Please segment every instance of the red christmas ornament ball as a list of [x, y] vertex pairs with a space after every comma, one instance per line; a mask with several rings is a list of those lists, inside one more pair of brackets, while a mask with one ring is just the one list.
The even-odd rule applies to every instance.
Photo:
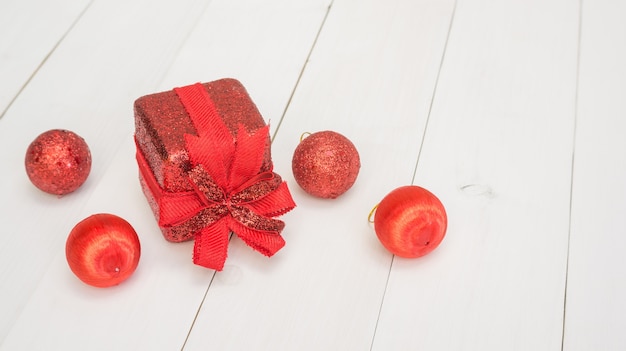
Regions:
[[344, 193], [353, 186], [360, 169], [360, 160], [358, 152], [352, 142], [341, 134], [331, 131], [322, 131], [310, 135], [301, 141], [294, 153], [292, 161], [292, 168], [295, 180], [303, 190], [316, 197], [333, 199]]
[[108, 287], [120, 284], [134, 272], [140, 259], [140, 242], [134, 229], [126, 220], [111, 214], [95, 214], [79, 222], [71, 231], [66, 242], [66, 258], [71, 270], [80, 280], [89, 285], [97, 287]]
[[429, 253], [439, 246], [445, 235], [447, 227], [447, 217], [444, 206], [436, 196], [424, 188], [417, 186], [404, 186], [394, 190], [385, 196], [376, 209], [374, 220], [375, 231], [380, 241], [384, 247], [397, 256], [409, 258], [415, 258], [423, 256]]
[[89, 148], [84, 139], [72, 132], [67, 130], [55, 129], [42, 133], [28, 147], [25, 159], [25, 166], [29, 178], [36, 187], [45, 192], [57, 195], [64, 195], [74, 191], [84, 183], [91, 171], [91, 154]]

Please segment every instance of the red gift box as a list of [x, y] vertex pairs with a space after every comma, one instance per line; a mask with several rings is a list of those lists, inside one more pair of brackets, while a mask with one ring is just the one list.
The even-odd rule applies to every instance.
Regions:
[[195, 239], [193, 263], [221, 271], [225, 260], [230, 231], [235, 233], [251, 247], [267, 256], [271, 256], [285, 245], [280, 234], [284, 226], [283, 222], [274, 218], [291, 210], [295, 205], [287, 187], [278, 174], [274, 173], [271, 158], [269, 129], [242, 84], [235, 79], [224, 79], [213, 82], [192, 85], [142, 97], [135, 101], [135, 137], [141, 187], [167, 241], [178, 242]]

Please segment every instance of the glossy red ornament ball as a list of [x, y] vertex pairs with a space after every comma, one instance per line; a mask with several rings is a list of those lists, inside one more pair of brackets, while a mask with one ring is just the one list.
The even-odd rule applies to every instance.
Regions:
[[384, 247], [397, 256], [409, 258], [421, 257], [429, 253], [439, 246], [445, 235], [447, 227], [447, 216], [444, 206], [436, 196], [424, 188], [417, 186], [404, 186], [394, 190], [384, 197], [376, 209], [374, 220], [375, 231], [380, 241]]
[[292, 168], [295, 180], [303, 190], [316, 197], [333, 199], [344, 193], [353, 186], [360, 169], [360, 158], [358, 152], [352, 142], [341, 134], [331, 131], [322, 131], [310, 135], [301, 141], [294, 153], [292, 161]]
[[78, 223], [71, 231], [66, 242], [66, 258], [72, 272], [86, 284], [97, 287], [108, 287], [117, 285], [125, 280], [136, 270], [140, 257], [140, 242], [134, 229], [126, 220], [111, 214], [95, 214]]
[[91, 154], [89, 148], [84, 139], [72, 132], [67, 130], [55, 129], [42, 133], [29, 145], [25, 158], [25, 166], [29, 178], [36, 187], [45, 192], [57, 195], [64, 195], [74, 191], [84, 183], [91, 171]]

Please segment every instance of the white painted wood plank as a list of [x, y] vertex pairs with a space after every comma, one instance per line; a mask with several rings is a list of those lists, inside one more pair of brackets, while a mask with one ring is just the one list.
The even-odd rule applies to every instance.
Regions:
[[[104, 177], [117, 154], [122, 153], [122, 160], [132, 160], [133, 144], [123, 143], [133, 132], [132, 104], [135, 98], [152, 90], [176, 55], [176, 51], [188, 34], [205, 5], [205, 1], [181, 1], [175, 3], [139, 1], [98, 1], [92, 5], [0, 121], [0, 161], [4, 170], [0, 184], [3, 239], [0, 243], [0, 297], [0, 341], [3, 349], [116, 349], [130, 341], [171, 348], [179, 347], [190, 325], [197, 302], [203, 295], [208, 273], [195, 271], [179, 271], [174, 264], [162, 261], [149, 241], [143, 240], [144, 258], [136, 277], [123, 287], [103, 291], [89, 288], [73, 277], [64, 260], [65, 239], [76, 222], [95, 212], [112, 212], [128, 219], [144, 238], [146, 223], [136, 220], [137, 213], [150, 212], [136, 205], [142, 200], [136, 181], [136, 167], [115, 168], [109, 177]], [[30, 184], [24, 170], [24, 156], [27, 146], [40, 133], [51, 128], [67, 128], [83, 136], [90, 146], [93, 158], [92, 172], [86, 183], [76, 192], [60, 199], [40, 192]], [[183, 280], [184, 290], [168, 281], [168, 277]], [[162, 289], [162, 294], [156, 294], [148, 288], [156, 286]], [[119, 190], [114, 191], [117, 177], [122, 177]], [[138, 318], [143, 322], [127, 331]], [[164, 27], [164, 17], [169, 25]]]
[[626, 33], [626, 2], [606, 1], [583, 1], [578, 103], [571, 223], [571, 234], [564, 350], [626, 350], [626, 336], [623, 331], [626, 326], [626, 245], [626, 223], [624, 214], [626, 209], [626, 114]]
[[[358, 350], [370, 347], [391, 258], [378, 242], [367, 221], [367, 213], [392, 187], [410, 183], [452, 11], [453, 1], [351, 1], [335, 0], [313, 53], [273, 145], [273, 157], [276, 169], [288, 182], [299, 207], [285, 216], [286, 226], [283, 234], [287, 242], [286, 247], [270, 259], [254, 253], [237, 238], [231, 239], [229, 259], [223, 272], [216, 274], [184, 350], [216, 349], [226, 350]], [[342, 133], [353, 141], [361, 155], [362, 169], [353, 189], [334, 200], [315, 199], [300, 190], [291, 175], [291, 158], [301, 133], [329, 129]]]
[[[331, 0], [273, 0], [269, 2], [259, 2], [255, 0], [214, 0], [207, 14], [202, 17], [161, 84], [161, 89], [167, 89], [200, 81], [205, 82], [225, 77], [232, 77], [241, 81], [271, 128], [271, 135], [275, 133], [301, 71]], [[224, 28], [232, 28], [228, 33], [224, 34]]]
[[447, 235], [440, 247], [428, 256], [414, 260], [395, 257], [374, 341], [374, 350], [560, 350], [562, 330], [569, 215], [570, 183], [574, 125], [578, 16], [578, 4], [570, 1], [513, 1], [459, 0], [418, 167], [415, 183], [431, 190], [440, 197], [448, 212], [449, 224]]
[[[238, 71], [247, 80], [278, 94], [264, 99], [264, 106], [271, 111], [283, 111], [327, 7], [326, 1], [313, 1], [295, 6], [282, 1], [264, 2], [263, 6], [274, 11], [242, 11], [247, 2], [213, 1], [203, 13], [201, 4], [177, 4], [175, 9], [152, 3], [165, 18], [156, 13], [145, 14], [152, 19], [137, 16], [137, 10], [148, 5], [138, 3], [127, 10], [129, 18], [135, 16], [133, 28], [118, 28], [119, 35], [100, 42], [103, 47], [92, 51], [117, 53], [127, 51], [116, 46], [134, 45], [138, 36], [145, 43], [128, 54], [133, 62], [123, 63], [124, 69], [113, 77], [98, 76], [104, 86], [95, 91], [93, 86], [83, 95], [91, 101], [100, 101], [98, 107], [113, 105], [105, 111], [112, 116], [109, 127], [117, 130], [102, 130], [102, 125], [83, 125], [82, 132], [101, 138], [95, 148], [108, 157], [91, 176], [83, 189], [59, 201], [75, 201], [56, 210], [58, 199], [51, 199], [31, 188], [20, 169], [11, 179], [21, 185], [9, 195], [13, 197], [30, 196], [14, 210], [8, 202], [1, 204], [17, 220], [9, 222], [9, 229], [29, 233], [45, 243], [40, 249], [39, 267], [22, 269], [14, 274], [9, 270], [1, 272], [11, 281], [26, 287], [27, 296], [20, 299], [16, 296], [6, 302], [19, 303], [2, 349], [27, 349], [81, 348], [109, 350], [114, 349], [176, 349], [182, 346], [213, 272], [191, 264], [192, 243], [172, 244], [164, 241], [140, 188], [134, 159], [132, 101], [141, 95], [200, 80], [218, 79], [223, 75], [238, 76]], [[111, 212], [122, 216], [135, 226], [142, 244], [142, 256], [138, 270], [130, 280], [115, 288], [102, 290], [87, 287], [74, 278], [66, 266], [63, 249], [64, 241], [72, 226], [81, 219], [95, 212]], [[85, 37], [95, 35], [110, 12], [120, 11], [120, 4], [112, 5], [103, 2], [93, 7], [86, 15], [87, 24], [79, 24], [63, 46], [59, 49], [16, 103], [11, 112], [27, 110], [27, 98], [34, 99], [44, 95], [46, 82], [67, 72], [63, 64], [70, 58], [57, 56], [74, 53], [84, 43]], [[0, 134], [6, 129], [23, 135], [31, 130], [26, 124], [13, 123], [13, 115], [8, 115], [6, 120], [0, 123]], [[43, 210], [43, 223], [22, 223], [28, 206]], [[15, 240], [0, 248], [5, 252], [20, 252], [31, 240]], [[89, 66], [103, 69], [111, 58], [90, 57]], [[120, 80], [129, 85], [120, 93], [107, 92], [106, 87], [117, 87]], [[200, 60], [189, 52], [203, 52], [207, 46], [213, 49]], [[234, 20], [241, 21], [236, 31], [223, 32]], [[80, 114], [73, 114], [63, 122], [77, 124]], [[163, 34], [180, 22], [184, 23], [177, 33]], [[166, 20], [173, 26], [162, 29], [152, 28]], [[54, 226], [50, 217], [61, 217], [64, 223]], [[23, 156], [19, 154], [6, 162], [17, 164]], [[15, 255], [7, 254], [6, 263], [15, 263]], [[186, 34], [195, 22], [194, 35], [188, 38]], [[106, 113], [81, 105], [93, 113]], [[82, 81], [86, 84], [95, 78], [84, 77]], [[13, 287], [9, 292], [16, 295], [19, 287]], [[243, 62], [232, 57], [248, 57]], [[34, 258], [29, 255], [19, 262]], [[94, 143], [87, 137], [94, 152]], [[55, 102], [46, 97], [47, 104]], [[244, 26], [252, 22], [258, 26]], [[269, 67], [273, 75], [264, 71]]]
[[90, 0], [54, 0], [50, 1], [28, 0], [3, 0], [0, 4], [0, 119], [7, 107], [53, 49], [89, 4]]

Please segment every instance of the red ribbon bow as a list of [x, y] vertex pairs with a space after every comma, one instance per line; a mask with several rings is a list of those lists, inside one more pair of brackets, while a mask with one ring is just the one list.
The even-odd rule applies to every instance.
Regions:
[[200, 83], [190, 86], [174, 89], [193, 122], [198, 135], [185, 134], [186, 147], [192, 166], [187, 175], [195, 191], [176, 193], [162, 192], [159, 197], [160, 214], [159, 225], [166, 228], [185, 223], [196, 229], [193, 259], [194, 264], [221, 271], [226, 259], [230, 231], [236, 234], [248, 245], [267, 256], [271, 256], [284, 246], [285, 242], [280, 233], [284, 227], [284, 222], [271, 218], [285, 213], [296, 207], [285, 182], [271, 170], [263, 172], [262, 168], [266, 146], [269, 141], [269, 126], [263, 127], [250, 135], [241, 123], [235, 138], [220, 117], [208, 93]]

